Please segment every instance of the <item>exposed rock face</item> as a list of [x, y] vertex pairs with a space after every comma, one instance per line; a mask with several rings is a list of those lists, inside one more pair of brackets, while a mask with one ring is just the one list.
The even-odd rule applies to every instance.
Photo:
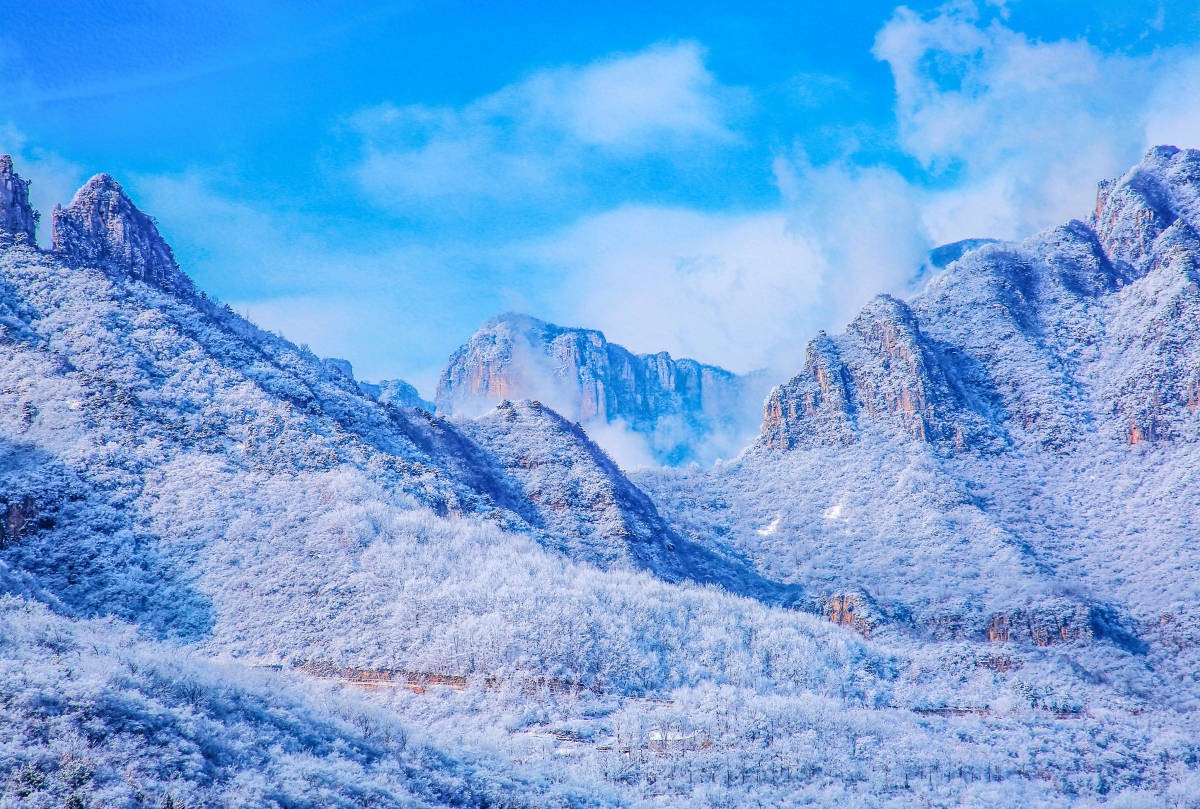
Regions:
[[15, 173], [11, 156], [7, 155], [0, 155], [0, 237], [26, 242], [30, 244], [35, 243], [36, 228], [40, 215], [30, 207], [28, 190], [29, 182]]
[[1098, 639], [1105, 639], [1132, 650], [1140, 650], [1140, 643], [1122, 627], [1108, 609], [1064, 598], [1051, 598], [1045, 602], [1026, 608], [994, 614], [985, 630], [986, 640], [993, 643], [1013, 642], [1030, 644], [1042, 647], [1068, 643], [1091, 643]]
[[53, 250], [68, 260], [99, 266], [111, 273], [136, 278], [164, 291], [186, 295], [195, 295], [194, 285], [178, 267], [170, 247], [161, 236], [153, 220], [137, 209], [118, 183], [106, 173], [92, 177], [77, 193], [68, 208], [56, 208], [53, 218]]
[[788, 449], [820, 436], [827, 442], [849, 443], [855, 435], [855, 414], [850, 392], [852, 384], [849, 372], [841, 358], [837, 345], [823, 331], [808, 344], [805, 370], [788, 382], [774, 389], [766, 402], [763, 435], [767, 446]]
[[[656, 460], [670, 464], [694, 460], [696, 445], [717, 434], [738, 434], [750, 382], [723, 369], [686, 359], [675, 360], [667, 353], [635, 355], [622, 347], [608, 342], [600, 331], [560, 327], [527, 316], [510, 314], [488, 321], [451, 358], [439, 382], [436, 401], [439, 414], [474, 415], [503, 400], [541, 399], [570, 419], [589, 426], [618, 423], [645, 437]], [[735, 441], [730, 450], [741, 448]]]
[[905, 436], [958, 450], [981, 436], [990, 441], [992, 430], [985, 414], [973, 411], [970, 392], [963, 389], [950, 359], [924, 336], [909, 305], [889, 296], [881, 296], [866, 307], [851, 324], [845, 336], [834, 339], [822, 333], [809, 344], [805, 369], [790, 381], [775, 389], [767, 400], [762, 435], [767, 446], [781, 449], [852, 441], [865, 424], [880, 425]]
[[25, 496], [13, 502], [8, 503], [0, 507], [0, 548], [9, 543], [21, 540], [29, 531], [33, 529], [39, 516], [36, 504], [32, 497]]
[[825, 617], [833, 623], [852, 629], [869, 638], [879, 622], [879, 618], [874, 603], [865, 593], [857, 591], [835, 593], [826, 597], [822, 605], [822, 611]]

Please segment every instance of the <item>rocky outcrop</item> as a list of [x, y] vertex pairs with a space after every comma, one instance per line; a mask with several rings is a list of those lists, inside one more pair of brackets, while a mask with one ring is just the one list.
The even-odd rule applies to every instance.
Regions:
[[1090, 643], [1100, 640], [1106, 640], [1134, 652], [1143, 651], [1142, 644], [1124, 628], [1111, 609], [1066, 598], [1049, 598], [1043, 602], [1026, 608], [999, 612], [992, 615], [983, 633], [985, 639], [991, 643], [1021, 643], [1044, 647], [1053, 645], [1075, 643]]
[[847, 591], [830, 594], [826, 597], [821, 606], [822, 613], [832, 623], [855, 630], [866, 637], [870, 637], [879, 623], [881, 617], [872, 599], [862, 591]]
[[804, 372], [771, 392], [764, 407], [763, 435], [766, 445], [774, 448], [787, 449], [806, 444], [820, 435], [828, 443], [850, 443], [855, 435], [855, 414], [851, 396], [851, 377], [835, 343], [822, 331], [808, 346]]
[[54, 209], [52, 249], [66, 260], [98, 267], [118, 277], [131, 277], [174, 294], [195, 295], [195, 287], [177, 265], [172, 250], [160, 234], [154, 221], [136, 207], [118, 183], [106, 173], [92, 177], [77, 193], [68, 207]]
[[1157, 238], [1184, 214], [1189, 219], [1200, 214], [1196, 206], [1200, 192], [1200, 152], [1193, 150], [1181, 150], [1171, 146], [1158, 146], [1149, 150], [1140, 163], [1120, 178], [1100, 183], [1091, 222], [1107, 254], [1115, 260], [1140, 268], [1152, 255]]
[[434, 404], [422, 398], [416, 387], [401, 379], [383, 380], [376, 383], [358, 382], [359, 389], [365, 394], [374, 398], [379, 402], [403, 408], [418, 408], [432, 412], [435, 408]]
[[[556, 326], [525, 315], [507, 314], [487, 322], [451, 358], [438, 384], [436, 403], [439, 414], [477, 415], [502, 400], [538, 399], [570, 419], [587, 425], [618, 424], [645, 437], [653, 456], [662, 463], [673, 464], [696, 459], [696, 447], [715, 435], [741, 434], [748, 394], [754, 383], [725, 370], [686, 359], [674, 359], [667, 353], [636, 355], [618, 345], [609, 343], [600, 331]], [[735, 441], [730, 450], [741, 448]]]
[[0, 502], [0, 548], [14, 542], [19, 541], [38, 525], [39, 517], [39, 512], [35, 501], [29, 496], [25, 496], [6, 504]]
[[923, 333], [910, 307], [901, 301], [885, 294], [868, 305], [850, 325], [845, 335], [835, 339], [823, 333], [809, 344], [804, 371], [771, 393], [765, 406], [762, 434], [765, 445], [777, 449], [851, 442], [865, 426], [877, 426], [898, 434], [949, 449], [963, 449], [980, 437], [991, 438], [992, 429], [985, 414], [974, 411], [970, 393], [964, 390], [952, 362]]
[[16, 241], [35, 244], [36, 228], [40, 214], [32, 208], [29, 202], [29, 181], [22, 179], [14, 170], [12, 159], [10, 155], [0, 155], [0, 239]]

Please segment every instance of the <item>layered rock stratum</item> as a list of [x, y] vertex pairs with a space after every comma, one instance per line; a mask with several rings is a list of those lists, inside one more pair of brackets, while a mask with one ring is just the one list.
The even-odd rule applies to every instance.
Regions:
[[718, 367], [687, 359], [675, 359], [665, 352], [638, 355], [608, 341], [600, 331], [557, 326], [525, 315], [507, 314], [486, 322], [450, 359], [439, 380], [436, 399], [438, 413], [476, 415], [504, 400], [536, 399], [549, 405], [566, 417], [593, 429], [614, 424], [643, 439], [655, 462], [673, 464], [734, 454], [746, 436], [746, 414], [752, 412], [760, 377], [741, 377]]

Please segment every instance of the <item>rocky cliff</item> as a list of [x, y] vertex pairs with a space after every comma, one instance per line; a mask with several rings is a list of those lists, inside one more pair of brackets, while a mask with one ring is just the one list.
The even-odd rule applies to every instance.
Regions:
[[190, 295], [196, 293], [193, 284], [179, 268], [170, 247], [161, 236], [154, 221], [135, 206], [119, 184], [107, 174], [99, 174], [90, 179], [78, 192], [66, 208], [59, 207], [54, 210], [52, 249], [66, 260], [103, 267], [109, 273], [135, 278], [168, 292]]
[[762, 434], [765, 445], [782, 450], [815, 443], [845, 443], [853, 440], [866, 426], [875, 426], [942, 447], [957, 449], [993, 443], [996, 436], [985, 412], [978, 412], [973, 392], [964, 386], [952, 354], [927, 339], [909, 305], [889, 296], [880, 296], [863, 310], [850, 325], [845, 335], [834, 339], [823, 332], [809, 343], [804, 371], [771, 393], [766, 403]]
[[440, 379], [436, 399], [438, 413], [474, 415], [503, 400], [539, 399], [570, 419], [593, 429], [605, 425], [620, 425], [644, 439], [653, 458], [660, 463], [674, 464], [736, 452], [744, 438], [745, 413], [752, 411], [757, 379], [741, 377], [720, 368], [685, 359], [675, 359], [665, 352], [638, 355], [607, 341], [601, 331], [557, 326], [528, 316], [507, 314], [485, 323], [451, 358]]
[[28, 187], [30, 182], [21, 178], [14, 170], [11, 155], [0, 155], [0, 238], [25, 241], [31, 244], [35, 242], [36, 228], [40, 215], [30, 207]]

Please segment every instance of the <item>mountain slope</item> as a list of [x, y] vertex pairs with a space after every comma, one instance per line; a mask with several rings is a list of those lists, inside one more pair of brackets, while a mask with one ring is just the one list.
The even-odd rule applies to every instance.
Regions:
[[[679, 530], [720, 532], [771, 576], [804, 582], [832, 596], [844, 590], [862, 592], [899, 625], [961, 637], [1049, 644], [1104, 637], [1125, 648], [1167, 655], [1162, 626], [1175, 646], [1200, 641], [1200, 616], [1193, 607], [1200, 568], [1187, 515], [1200, 514], [1200, 414], [1196, 413], [1200, 360], [1200, 239], [1200, 152], [1159, 146], [1125, 176], [1100, 186], [1097, 207], [1089, 221], [1073, 221], [1022, 242], [984, 244], [951, 263], [907, 304], [886, 297], [869, 304], [843, 335], [813, 339], [805, 368], [768, 398], [760, 442], [734, 464], [680, 480], [667, 473], [639, 475]], [[720, 508], [688, 506], [696, 488], [712, 489]]]
[[[733, 463], [641, 474], [656, 499], [624, 474], [579, 425], [534, 402], [505, 403], [475, 419], [443, 420], [358, 384], [346, 362], [319, 359], [181, 285], [153, 226], [109, 179], [96, 178], [58, 220], [81, 222], [55, 252], [37, 250], [21, 179], [9, 172], [0, 264], [0, 805], [186, 805], [747, 806], [826, 805], [1186, 805], [1198, 782], [1196, 662], [1188, 615], [1194, 601], [1189, 503], [1196, 491], [1185, 410], [1164, 410], [1176, 437], [1128, 440], [1124, 411], [1109, 413], [1126, 382], [1176, 373], [1150, 332], [1113, 328], [1114, 354], [1088, 350], [1087, 323], [1109, 324], [1124, 305], [1187, 349], [1189, 278], [1177, 261], [1109, 262], [1123, 286], [1081, 246], [1041, 256], [1039, 244], [1091, 245], [1086, 234], [977, 248], [944, 269], [921, 300], [877, 302], [848, 337], [827, 337], [844, 362], [842, 403], [820, 400], [822, 418], [789, 424], [790, 449], [764, 441]], [[1047, 426], [1017, 415], [1058, 395], [1023, 383], [1024, 368], [1093, 395], [1060, 412], [1095, 414], [1066, 442], [1046, 440]], [[927, 316], [924, 302], [960, 282], [971, 314], [1014, 329], [1003, 345]], [[994, 350], [995, 370], [963, 352]], [[1168, 256], [1171, 237], [1154, 239], [1149, 254]]]
[[[27, 239], [14, 240], [0, 256], [0, 304], [3, 362], [0, 372], [0, 437], [13, 471], [1, 479], [0, 500], [35, 515], [39, 530], [20, 529], [20, 541], [0, 542], [0, 558], [32, 578], [23, 591], [54, 599], [81, 616], [109, 612], [185, 637], [202, 636], [222, 621], [218, 590], [200, 587], [216, 562], [206, 555], [249, 511], [272, 516], [287, 504], [290, 486], [329, 491], [324, 482], [339, 473], [393, 508], [482, 519], [590, 565], [648, 570], [670, 581], [697, 580], [777, 602], [790, 590], [758, 579], [742, 562], [710, 554], [672, 534], [647, 499], [586, 436], [549, 411], [538, 410], [535, 424], [493, 416], [456, 426], [418, 408], [398, 406], [382, 388], [364, 391], [345, 362], [320, 359], [252, 325], [198, 292], [178, 267], [150, 218], [139, 212], [114, 180], [101, 174], [87, 183], [69, 207], [56, 212], [53, 252], [40, 251]], [[529, 458], [540, 452], [547, 428], [561, 436], [554, 459], [556, 473], [596, 489], [597, 499], [556, 502], [529, 475]], [[279, 546], [275, 582], [298, 564], [286, 546]], [[202, 506], [190, 492], [222, 492], [216, 502]], [[14, 227], [35, 219], [27, 211]]]

